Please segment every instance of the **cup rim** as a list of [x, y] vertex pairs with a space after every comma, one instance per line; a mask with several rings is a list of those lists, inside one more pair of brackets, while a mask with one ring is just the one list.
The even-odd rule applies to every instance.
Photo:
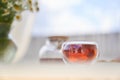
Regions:
[[88, 41], [67, 41], [63, 43], [63, 45], [66, 44], [85, 44], [96, 45], [97, 47], [97, 43], [96, 42]]

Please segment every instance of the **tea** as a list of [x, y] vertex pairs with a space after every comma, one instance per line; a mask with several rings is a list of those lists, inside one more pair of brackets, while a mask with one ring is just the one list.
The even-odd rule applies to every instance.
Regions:
[[97, 48], [95, 44], [64, 44], [64, 46], [62, 50], [63, 50], [63, 54], [66, 61], [73, 63], [76, 62], [74, 63], [79, 62], [77, 63], [81, 62], [79, 63], [83, 62], [87, 62], [91, 61], [95, 59], [97, 55]]

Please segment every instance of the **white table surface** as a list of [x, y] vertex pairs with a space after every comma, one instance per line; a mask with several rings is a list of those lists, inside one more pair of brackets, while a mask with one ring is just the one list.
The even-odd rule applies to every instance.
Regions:
[[19, 64], [5, 65], [1, 65], [0, 68], [0, 80], [30, 80], [52, 80], [50, 79], [55, 80], [82, 80], [80, 79], [85, 80], [99, 80], [97, 79], [105, 80], [120, 80], [120, 63], [110, 63], [100, 62], [102, 63], [97, 63], [89, 65], [73, 65], [57, 64], [43, 64], [45, 65], [37, 64]]

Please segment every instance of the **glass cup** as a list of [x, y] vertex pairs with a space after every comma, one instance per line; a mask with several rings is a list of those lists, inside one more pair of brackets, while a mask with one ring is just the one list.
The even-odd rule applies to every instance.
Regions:
[[61, 50], [63, 55], [63, 59], [65, 63], [78, 63], [76, 64], [83, 63], [91, 63], [95, 61], [98, 56], [98, 50], [97, 43], [93, 42], [89, 42], [75, 41], [71, 41], [69, 42], [64, 42], [62, 46], [62, 49]]

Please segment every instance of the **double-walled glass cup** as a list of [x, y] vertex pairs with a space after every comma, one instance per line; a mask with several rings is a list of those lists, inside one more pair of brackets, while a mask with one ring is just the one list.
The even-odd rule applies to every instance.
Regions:
[[76, 64], [83, 63], [90, 63], [95, 62], [97, 57], [98, 57], [98, 50], [97, 43], [93, 42], [89, 42], [77, 41], [71, 41], [67, 42], [64, 42], [61, 49], [63, 55], [63, 59], [65, 63], [78, 63]]

